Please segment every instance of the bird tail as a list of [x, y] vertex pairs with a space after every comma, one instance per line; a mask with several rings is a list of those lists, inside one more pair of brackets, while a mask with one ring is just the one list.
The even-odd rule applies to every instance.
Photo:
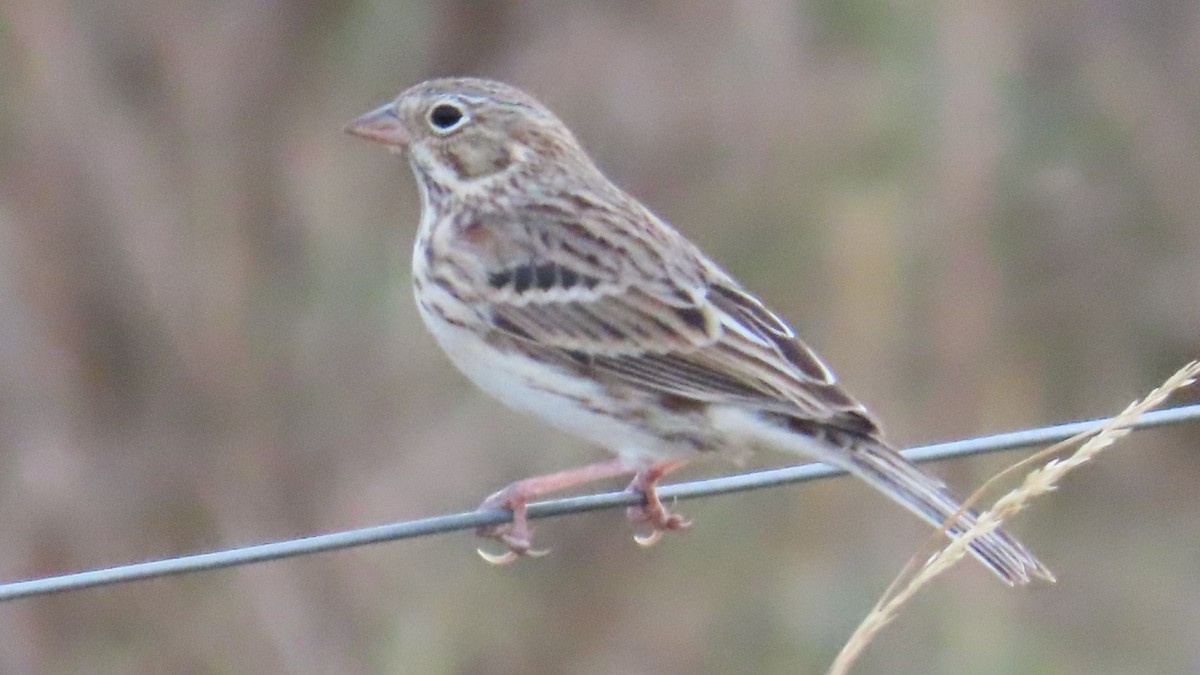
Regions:
[[[946, 489], [941, 481], [923, 472], [899, 453], [882, 442], [871, 439], [857, 439], [852, 445], [834, 452], [820, 452], [820, 459], [844, 469], [864, 480], [931, 524], [940, 527], [954, 516], [946, 531], [954, 538], [975, 525], [978, 513], [965, 508], [959, 513], [961, 505]], [[1035, 577], [1054, 582], [1054, 574], [1021, 544], [1004, 532], [998, 529], [974, 540], [969, 547], [970, 553], [1009, 585], [1025, 585]]]

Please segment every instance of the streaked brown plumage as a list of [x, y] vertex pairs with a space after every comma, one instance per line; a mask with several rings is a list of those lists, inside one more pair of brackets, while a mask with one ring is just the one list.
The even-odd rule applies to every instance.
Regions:
[[[646, 493], [646, 506], [630, 509], [630, 519], [651, 524], [656, 533], [688, 524], [659, 503], [653, 486], [664, 473], [695, 457], [769, 447], [803, 453], [850, 471], [928, 521], [939, 525], [960, 508], [938, 480], [920, 471], [888, 445], [870, 414], [840, 387], [831, 373], [782, 321], [684, 237], [611, 182], [596, 167], [564, 125], [534, 98], [500, 82], [466, 78], [433, 80], [406, 90], [394, 101], [354, 121], [346, 130], [407, 155], [422, 195], [422, 213], [414, 254], [414, 286], [423, 319], [453, 362], [480, 387], [510, 405], [615, 451], [617, 460], [512, 484], [484, 502], [514, 510], [514, 523], [482, 532], [503, 542], [510, 550], [504, 561], [531, 550], [525, 503], [535, 495], [610, 475], [635, 474], [631, 488]], [[1052, 575], [1024, 547], [1000, 531], [975, 541], [971, 552], [1009, 584]], [[975, 518], [969, 510], [953, 521], [951, 535], [964, 531]]]

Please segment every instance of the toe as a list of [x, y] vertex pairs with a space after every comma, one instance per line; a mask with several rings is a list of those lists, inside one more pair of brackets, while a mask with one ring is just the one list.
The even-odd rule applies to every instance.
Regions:
[[479, 547], [476, 552], [484, 561], [493, 566], [501, 566], [510, 564], [520, 558], [520, 554], [510, 550], [502, 554], [493, 554], [486, 551]]

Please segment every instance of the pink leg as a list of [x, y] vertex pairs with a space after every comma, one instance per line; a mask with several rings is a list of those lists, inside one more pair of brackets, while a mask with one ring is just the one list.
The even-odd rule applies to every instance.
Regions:
[[481, 503], [480, 508], [503, 508], [513, 511], [513, 522], [479, 528], [476, 533], [480, 536], [496, 539], [509, 550], [498, 556], [480, 550], [479, 554], [487, 561], [494, 564], [507, 564], [526, 554], [537, 556], [545, 553], [531, 549], [532, 530], [527, 517], [527, 505], [530, 500], [547, 493], [558, 491], [577, 485], [633, 472], [632, 468], [619, 459], [615, 459], [582, 467], [521, 480], [513, 483], [490, 496]]
[[637, 472], [626, 490], [640, 492], [644, 495], [645, 501], [643, 505], [628, 508], [626, 512], [628, 519], [634, 523], [648, 523], [653, 529], [651, 533], [645, 536], [635, 535], [635, 541], [640, 545], [648, 547], [658, 542], [664, 531], [684, 529], [691, 525], [691, 521], [680, 515], [673, 513], [663, 505], [657, 494], [657, 481], [668, 473], [684, 466], [687, 460], [672, 460], [652, 465]]

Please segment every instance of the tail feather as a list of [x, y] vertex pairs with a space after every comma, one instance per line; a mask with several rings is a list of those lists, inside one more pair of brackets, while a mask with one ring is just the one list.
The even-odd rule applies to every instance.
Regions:
[[[821, 459], [838, 465], [864, 480], [933, 525], [940, 527], [960, 509], [961, 504], [950, 495], [941, 481], [923, 472], [896, 451], [881, 442], [861, 440], [846, 451], [833, 452]], [[999, 529], [973, 540], [969, 547], [970, 553], [1009, 585], [1025, 585], [1035, 577], [1053, 581], [1053, 573], [1021, 544]], [[947, 529], [949, 536], [960, 535], [975, 524], [978, 514], [967, 508], [955, 518]]]

